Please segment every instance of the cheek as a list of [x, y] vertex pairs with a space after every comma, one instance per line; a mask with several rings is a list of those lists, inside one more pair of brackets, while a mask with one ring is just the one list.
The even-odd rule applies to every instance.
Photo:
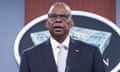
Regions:
[[54, 21], [50, 19], [48, 19], [48, 21], [50, 24], [54, 23]]
[[54, 23], [52, 22], [49, 23], [50, 28], [53, 28]]
[[54, 33], [54, 29], [52, 24], [49, 24], [49, 28], [47, 29], [51, 32], [49, 33]]
[[65, 32], [69, 32], [70, 28], [70, 26], [69, 25], [65, 25]]
[[49, 21], [48, 22], [48, 28], [50, 29], [52, 26], [53, 22]]
[[71, 27], [70, 23], [68, 22], [66, 22], [65, 26], [68, 31]]

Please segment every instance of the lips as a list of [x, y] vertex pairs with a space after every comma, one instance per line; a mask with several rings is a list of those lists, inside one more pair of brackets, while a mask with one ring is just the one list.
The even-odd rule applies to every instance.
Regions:
[[55, 26], [54, 29], [63, 29], [63, 27], [59, 26]]
[[54, 30], [57, 32], [61, 32], [63, 29], [63, 27], [54, 27]]
[[59, 24], [55, 24], [53, 27], [55, 32], [59, 32], [63, 31], [64, 27], [63, 26]]

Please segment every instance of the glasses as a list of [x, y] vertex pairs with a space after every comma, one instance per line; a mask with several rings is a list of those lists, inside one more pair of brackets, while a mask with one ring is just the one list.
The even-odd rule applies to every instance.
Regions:
[[69, 18], [71, 16], [68, 14], [48, 14], [48, 17], [52, 19], [56, 19], [58, 16], [63, 19], [64, 19], [64, 20]]

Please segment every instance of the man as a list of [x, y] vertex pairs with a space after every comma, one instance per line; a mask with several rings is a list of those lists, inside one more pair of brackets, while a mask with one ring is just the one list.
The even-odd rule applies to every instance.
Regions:
[[[49, 39], [45, 42], [29, 50], [25, 51], [21, 61], [20, 70], [20, 72], [105, 72], [103, 63], [101, 55], [98, 49], [94, 46], [88, 44], [81, 41], [74, 40], [70, 37], [69, 32], [71, 27], [73, 27], [74, 23], [72, 19], [71, 18], [71, 11], [70, 7], [66, 4], [62, 2], [56, 2], [51, 6], [49, 11], [48, 14], [48, 19], [46, 23], [46, 29], [47, 27], [51, 35]], [[62, 50], [63, 48], [63, 52], [61, 52]]]

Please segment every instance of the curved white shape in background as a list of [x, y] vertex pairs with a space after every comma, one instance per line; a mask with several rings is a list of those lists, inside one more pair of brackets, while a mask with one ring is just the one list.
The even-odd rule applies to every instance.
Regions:
[[[20, 64], [21, 59], [20, 58], [19, 51], [19, 47], [20, 41], [24, 34], [33, 26], [39, 22], [44, 20], [48, 18], [47, 14], [40, 16], [36, 18], [27, 24], [18, 34], [15, 41], [14, 46], [14, 52], [15, 58], [18, 64]], [[117, 24], [115, 24], [111, 21], [107, 19], [106, 18], [96, 14], [88, 12], [82, 11], [72, 11], [72, 15], [83, 16], [95, 19], [102, 22], [106, 24], [112, 28], [113, 28], [113, 30], [117, 32], [120, 37], [120, 29], [115, 25]], [[114, 67], [120, 69], [120, 65], [119, 67]]]

